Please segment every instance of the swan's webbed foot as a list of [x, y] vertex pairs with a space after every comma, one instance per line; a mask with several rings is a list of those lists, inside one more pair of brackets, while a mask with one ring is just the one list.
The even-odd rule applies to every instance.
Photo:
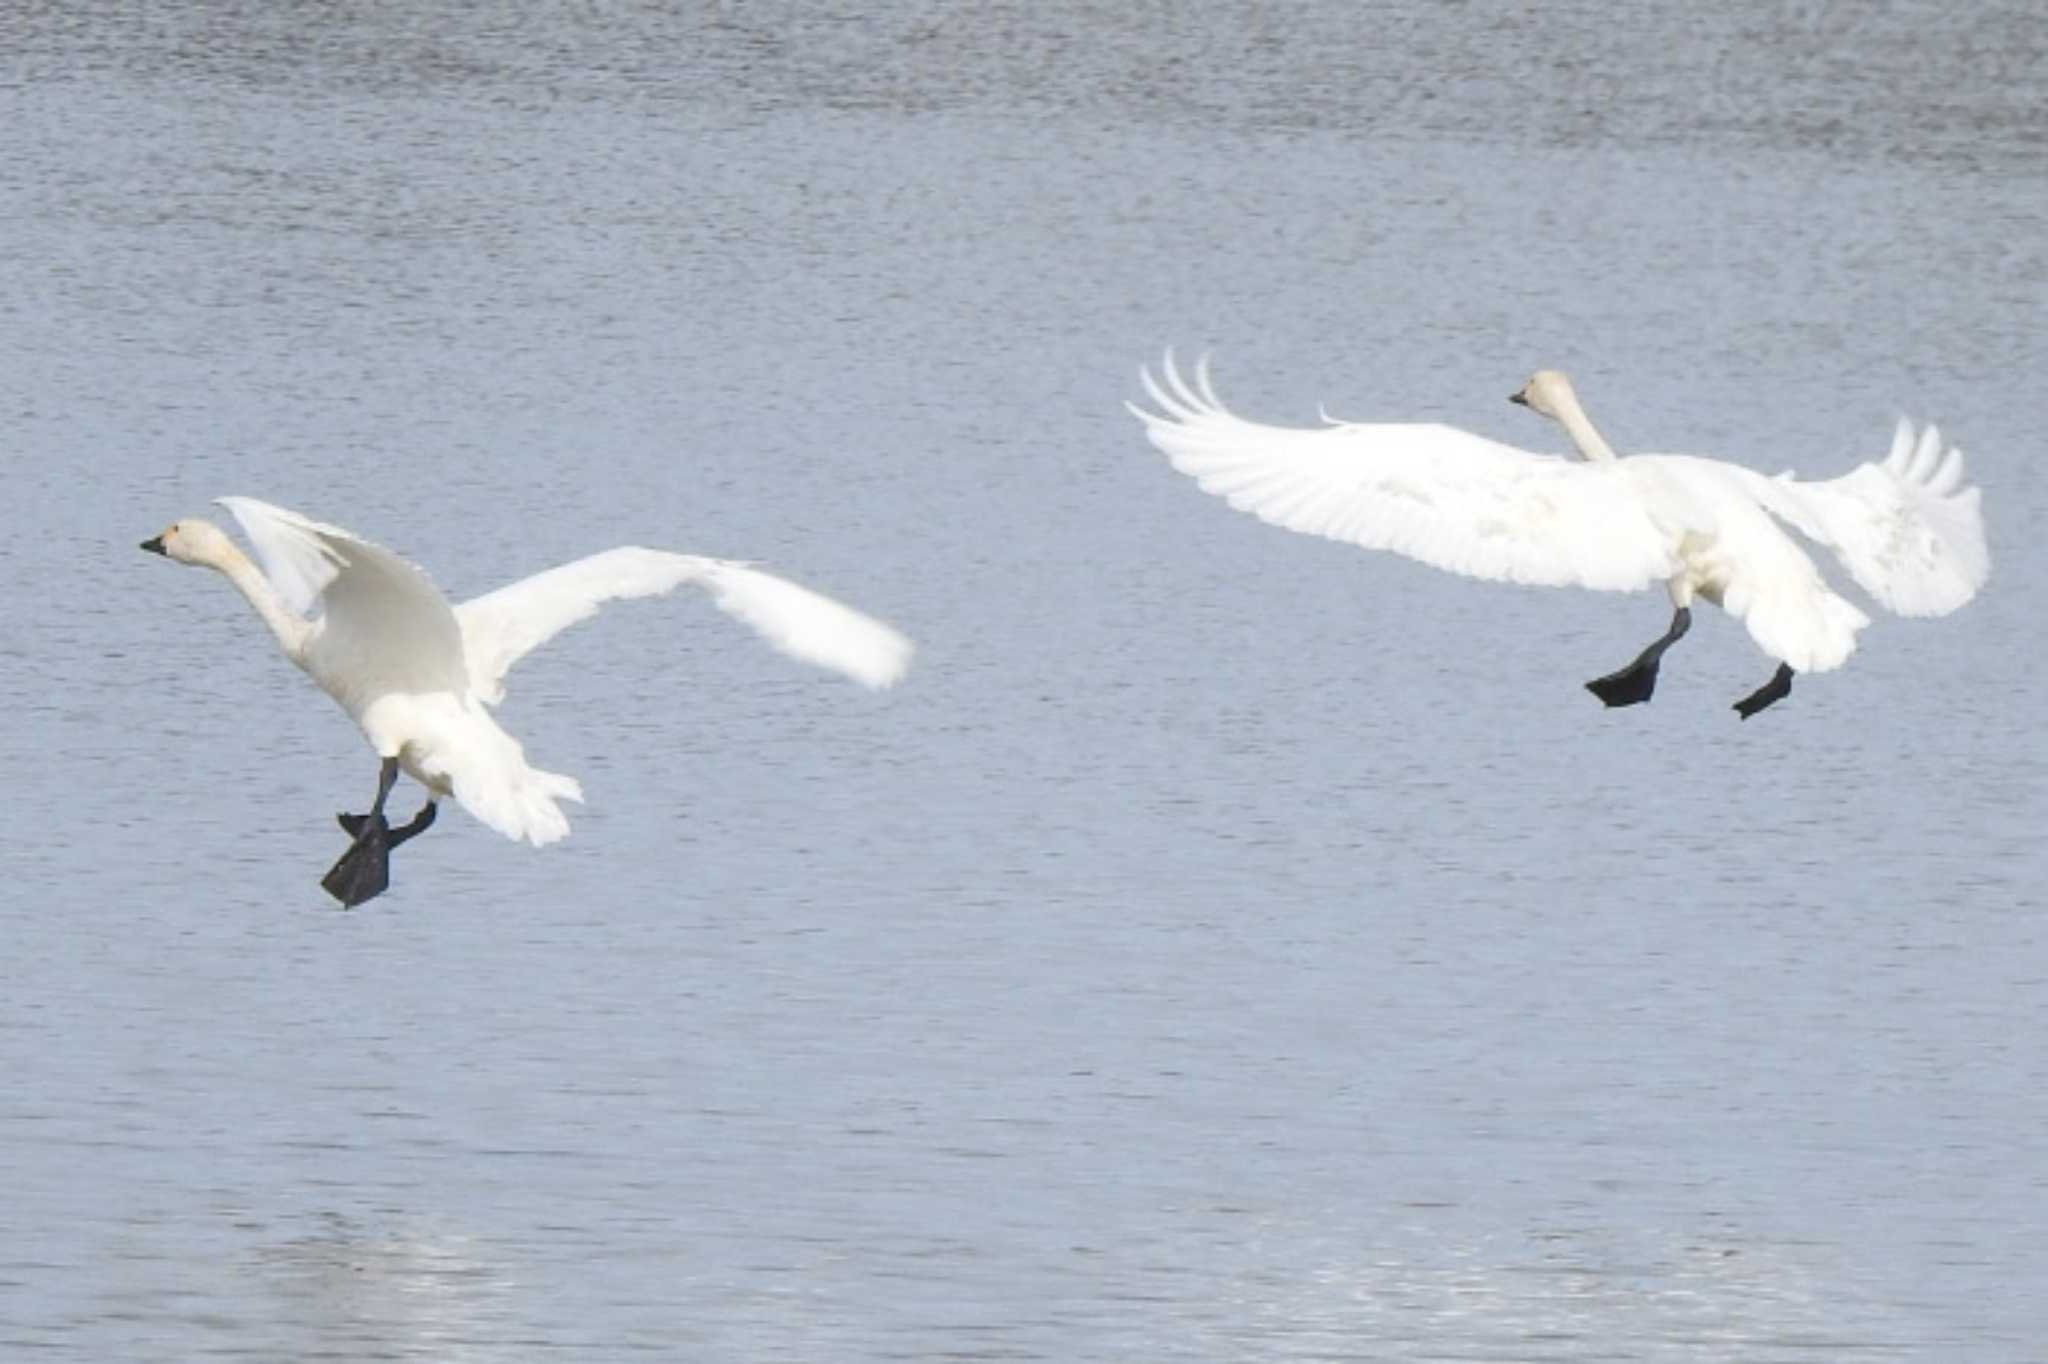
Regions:
[[371, 809], [366, 815], [340, 814], [337, 819], [352, 839], [348, 849], [322, 879], [321, 885], [347, 909], [376, 897], [389, 887], [389, 850], [430, 827], [435, 817], [435, 803], [431, 800], [411, 822], [394, 832], [382, 811], [399, 772], [399, 760], [394, 756], [381, 760], [377, 789]]
[[346, 908], [352, 908], [381, 894], [389, 885], [390, 828], [382, 813], [373, 813], [367, 816], [353, 816], [357, 824], [351, 845], [322, 879], [322, 887]]
[[378, 810], [366, 815], [339, 813], [338, 822], [350, 835], [353, 843], [322, 880], [322, 886], [348, 909], [380, 895], [389, 885], [389, 852], [429, 829], [437, 819], [437, 804], [430, 799], [407, 824], [393, 828]]
[[1657, 679], [1661, 657], [1666, 650], [1686, 633], [1690, 626], [1690, 609], [1683, 606], [1676, 608], [1666, 633], [1643, 650], [1637, 658], [1624, 668], [1585, 684], [1586, 688], [1611, 708], [1643, 703], [1651, 699]]
[[1655, 658], [1639, 659], [1619, 671], [1585, 683], [1586, 688], [1610, 708], [1642, 703], [1651, 700], [1660, 666]]
[[1789, 694], [1794, 672], [1788, 665], [1781, 662], [1771, 679], [1751, 694], [1735, 703], [1733, 707], [1741, 718], [1745, 720]]

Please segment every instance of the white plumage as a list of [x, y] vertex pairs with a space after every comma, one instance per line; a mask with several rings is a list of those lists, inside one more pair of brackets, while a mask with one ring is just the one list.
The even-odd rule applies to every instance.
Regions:
[[418, 568], [350, 532], [250, 497], [219, 498], [243, 527], [263, 564], [260, 572], [221, 530], [204, 520], [182, 520], [145, 545], [177, 560], [221, 570], [271, 627], [284, 652], [353, 716], [381, 758], [393, 758], [435, 798], [452, 795], [479, 820], [509, 837], [546, 845], [569, 832], [559, 801], [582, 799], [575, 779], [529, 766], [520, 745], [488, 711], [502, 699], [504, 675], [522, 657], [611, 600], [664, 594], [684, 585], [702, 586], [720, 609], [750, 626], [781, 652], [878, 688], [894, 684], [907, 668], [913, 647], [901, 633], [836, 601], [742, 563], [633, 547], [615, 548], [541, 573], [452, 607]]
[[1803, 483], [1788, 473], [1772, 478], [1723, 461], [1679, 455], [1617, 456], [1587, 420], [1563, 374], [1539, 373], [1515, 398], [1564, 425], [1581, 459], [1542, 456], [1445, 425], [1331, 422], [1317, 428], [1279, 428], [1239, 418], [1217, 398], [1203, 363], [1184, 379], [1168, 354], [1159, 379], [1140, 371], [1152, 408], [1130, 405], [1155, 446], [1205, 490], [1272, 524], [1405, 556], [1466, 576], [1533, 585], [1631, 591], [1664, 582], [1678, 611], [1667, 645], [1690, 623], [1684, 609], [1697, 594], [1738, 616], [1764, 652], [1799, 672], [1832, 670], [1848, 657], [1868, 616], [1833, 591], [1779, 520], [1832, 549], [1859, 586], [1889, 610], [1908, 615], [1943, 615], [1970, 600], [1989, 574], [1976, 488], [1963, 486], [1963, 457], [1930, 426], [1917, 433], [1902, 419], [1887, 457], [1832, 480]]

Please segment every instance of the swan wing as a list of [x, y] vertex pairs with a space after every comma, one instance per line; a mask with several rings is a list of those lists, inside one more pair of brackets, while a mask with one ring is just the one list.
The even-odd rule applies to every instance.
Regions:
[[264, 572], [289, 607], [300, 616], [312, 615], [319, 609], [321, 595], [348, 562], [339, 548], [355, 540], [352, 534], [249, 496], [222, 496], [215, 501], [230, 511], [248, 536]]
[[1961, 450], [1943, 444], [1938, 428], [1931, 424], [1917, 431], [1901, 418], [1888, 456], [1881, 462], [1863, 464], [1839, 479], [1802, 483], [1788, 474], [1773, 479], [1755, 475], [1757, 500], [1813, 540], [1831, 548], [1861, 588], [1890, 611], [1909, 617], [1949, 614], [1972, 599], [1988, 578], [1990, 561], [1980, 510], [1980, 489], [1964, 485], [1965, 467]]
[[1654, 524], [1622, 463], [1584, 463], [1537, 455], [1442, 424], [1332, 423], [1320, 429], [1272, 427], [1237, 417], [1217, 398], [1201, 363], [1191, 382], [1176, 370], [1169, 352], [1159, 379], [1140, 371], [1154, 410], [1126, 404], [1145, 424], [1150, 441], [1205, 490], [1274, 525], [1406, 556], [1465, 576], [1535, 585], [1635, 591], [1668, 578], [1678, 569], [1669, 538]]
[[230, 495], [216, 500], [234, 515], [251, 541], [264, 572], [287, 604], [301, 615], [317, 613], [321, 620], [310, 665], [333, 687], [362, 698], [390, 691], [462, 691], [467, 684], [460, 633], [448, 603], [423, 572], [397, 555], [350, 532], [254, 498]]
[[503, 675], [520, 659], [572, 625], [591, 616], [606, 601], [664, 595], [687, 583], [705, 588], [718, 608], [749, 626], [781, 653], [843, 674], [871, 688], [889, 687], [905, 673], [913, 650], [911, 642], [894, 628], [811, 590], [740, 563], [629, 546], [604, 551], [532, 576], [456, 606], [475, 687], [492, 705], [502, 698]]

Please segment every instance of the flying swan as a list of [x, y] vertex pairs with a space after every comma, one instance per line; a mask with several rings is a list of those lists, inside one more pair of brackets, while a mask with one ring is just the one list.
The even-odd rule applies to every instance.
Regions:
[[1326, 422], [1320, 429], [1267, 426], [1237, 417], [1216, 397], [1204, 361], [1185, 379], [1167, 353], [1159, 380], [1144, 368], [1140, 377], [1156, 411], [1126, 403], [1173, 466], [1233, 506], [1281, 527], [1395, 553], [1462, 575], [1524, 584], [1626, 591], [1663, 583], [1675, 608], [1667, 631], [1628, 665], [1585, 685], [1610, 708], [1649, 701], [1662, 655], [1690, 628], [1692, 600], [1702, 597], [1738, 617], [1778, 667], [1769, 681], [1734, 705], [1744, 720], [1789, 693], [1794, 674], [1841, 667], [1869, 617], [1831, 589], [1780, 521], [1832, 550], [1859, 587], [1885, 608], [1905, 616], [1944, 616], [1972, 599], [1990, 570], [1976, 487], [1963, 487], [1964, 458], [1929, 425], [1917, 433], [1902, 418], [1887, 457], [1832, 480], [1805, 482], [1699, 456], [1640, 455], [1621, 460], [1588, 420], [1564, 374], [1541, 370], [1510, 399], [1562, 424], [1581, 462], [1538, 455], [1446, 425]]
[[[558, 801], [583, 799], [576, 779], [529, 766], [519, 743], [489, 713], [503, 699], [505, 674], [519, 660], [608, 601], [666, 594], [685, 583], [704, 588], [718, 608], [756, 630], [773, 647], [794, 658], [839, 672], [873, 689], [891, 686], [907, 669], [913, 645], [896, 630], [831, 599], [741, 563], [634, 547], [615, 548], [553, 568], [452, 607], [421, 571], [396, 555], [349, 532], [247, 496], [217, 499], [241, 523], [263, 565], [259, 569], [220, 528], [202, 519], [181, 519], [140, 547], [182, 563], [217, 569], [248, 599], [284, 653], [354, 718], [381, 761], [370, 813], [339, 816], [352, 844], [322, 882], [345, 907], [361, 903], [387, 888], [389, 852], [433, 824], [438, 801], [451, 795], [478, 820], [508, 837], [542, 846], [566, 836], [569, 827]], [[427, 790], [425, 805], [406, 826], [389, 827], [383, 808], [401, 769]]]

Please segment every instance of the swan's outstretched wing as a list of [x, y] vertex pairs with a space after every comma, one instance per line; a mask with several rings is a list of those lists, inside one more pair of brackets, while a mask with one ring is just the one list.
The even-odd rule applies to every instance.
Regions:
[[1965, 472], [1961, 450], [1943, 446], [1938, 429], [1930, 424], [1917, 433], [1901, 418], [1888, 456], [1880, 463], [1865, 463], [1839, 479], [1803, 483], [1786, 474], [1773, 479], [1755, 475], [1757, 497], [1767, 508], [1817, 542], [1831, 547], [1861, 588], [1890, 611], [1907, 616], [1943, 615], [1967, 603], [1989, 577], [1990, 561], [1979, 508], [1980, 490], [1963, 484]]
[[1623, 472], [1625, 465], [1581, 463], [1536, 455], [1441, 424], [1332, 424], [1320, 429], [1274, 427], [1246, 421], [1224, 408], [1200, 364], [1191, 383], [1176, 371], [1169, 352], [1159, 381], [1140, 371], [1155, 411], [1131, 405], [1153, 443], [1205, 490], [1274, 525], [1408, 556], [1449, 572], [1526, 584], [1632, 591], [1666, 579], [1678, 568], [1668, 539], [1652, 522]]
[[325, 680], [370, 697], [385, 691], [464, 691], [467, 679], [460, 631], [447, 601], [420, 570], [393, 553], [348, 532], [254, 498], [231, 496], [217, 499], [243, 527], [268, 578], [291, 608], [303, 615], [317, 612], [323, 622], [315, 642]]
[[718, 608], [753, 628], [778, 650], [794, 658], [842, 673], [874, 689], [890, 686], [905, 673], [913, 650], [910, 641], [891, 627], [813, 591], [739, 563], [628, 546], [606, 551], [540, 573], [456, 606], [476, 691], [494, 705], [502, 697], [502, 678], [514, 663], [567, 627], [590, 616], [606, 601], [666, 594], [687, 583], [705, 588]]

